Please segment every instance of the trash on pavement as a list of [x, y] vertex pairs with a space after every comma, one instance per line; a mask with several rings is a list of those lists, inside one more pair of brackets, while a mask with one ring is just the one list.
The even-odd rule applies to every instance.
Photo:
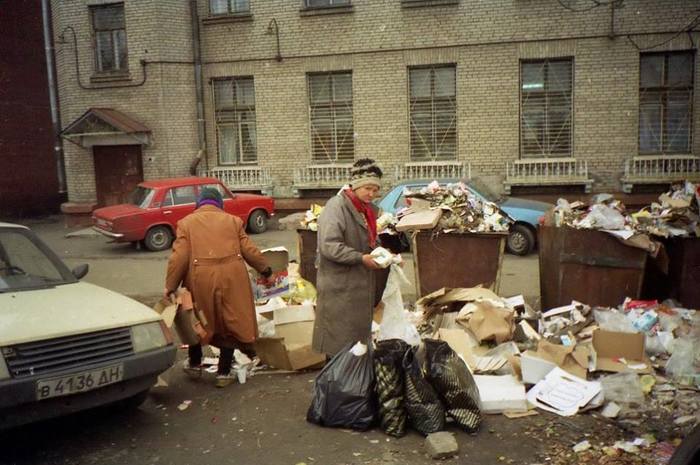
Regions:
[[644, 403], [644, 393], [639, 380], [639, 376], [635, 373], [626, 372], [612, 375], [603, 376], [600, 380], [604, 395], [606, 400], [618, 403]]
[[251, 277], [254, 299], [258, 302], [266, 301], [274, 297], [282, 297], [289, 293], [289, 280], [288, 276], [289, 254], [288, 250], [284, 247], [276, 247], [260, 251], [266, 259], [272, 271], [272, 275], [267, 279], [263, 278], [257, 271], [251, 269]]
[[542, 380], [535, 385], [527, 394], [527, 400], [533, 405], [562, 416], [572, 416], [594, 399], [601, 392], [601, 385], [597, 382], [593, 382], [571, 375], [557, 366]]
[[595, 371], [602, 371], [620, 372], [631, 371], [641, 373], [652, 373], [651, 361], [647, 357], [645, 353], [645, 342], [644, 335], [640, 333], [630, 333], [606, 331], [599, 329], [593, 333], [593, 341], [592, 346], [595, 352]]
[[525, 389], [524, 385], [517, 380], [513, 375], [475, 375], [474, 378], [479, 390], [481, 401], [482, 411], [487, 414], [497, 414], [505, 412], [525, 412], [528, 408]]

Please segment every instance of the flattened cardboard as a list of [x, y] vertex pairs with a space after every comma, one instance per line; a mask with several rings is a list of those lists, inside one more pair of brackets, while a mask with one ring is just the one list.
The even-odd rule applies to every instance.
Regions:
[[275, 310], [273, 318], [275, 325], [275, 337], [259, 338], [255, 344], [257, 354], [263, 363], [275, 368], [286, 370], [297, 370], [317, 365], [325, 361], [325, 354], [320, 354], [311, 350], [311, 345], [315, 315], [313, 305], [296, 305]]
[[407, 214], [400, 219], [396, 226], [396, 230], [400, 232], [414, 230], [433, 229], [437, 224], [442, 214], [442, 210], [438, 209], [430, 209], [426, 210], [422, 210], [412, 213]]
[[587, 375], [588, 367], [588, 361], [590, 354], [590, 350], [586, 347], [580, 345], [564, 346], [550, 343], [545, 340], [539, 340], [538, 347], [535, 356], [539, 357], [555, 364], [572, 375], [585, 379]]
[[514, 311], [497, 307], [488, 302], [478, 302], [478, 307], [471, 316], [468, 323], [468, 327], [475, 335], [480, 342], [492, 340], [499, 344], [512, 339], [514, 328]]
[[461, 329], [450, 329], [440, 328], [437, 332], [437, 339], [446, 342], [450, 347], [453, 350], [465, 360], [465, 361], [473, 371], [476, 366], [476, 358], [472, 351], [475, 341], [471, 339], [470, 335]]
[[[645, 354], [645, 335], [641, 333], [629, 333], [609, 331], [598, 329], [593, 334], [593, 338], [592, 345], [595, 352], [596, 361], [595, 366], [595, 371], [602, 371], [619, 372], [630, 371], [638, 373], [652, 373], [651, 362]], [[634, 366], [638, 364], [646, 364], [645, 368], [641, 369], [633, 369], [630, 365]], [[626, 364], [620, 360], [623, 359], [629, 363]]]

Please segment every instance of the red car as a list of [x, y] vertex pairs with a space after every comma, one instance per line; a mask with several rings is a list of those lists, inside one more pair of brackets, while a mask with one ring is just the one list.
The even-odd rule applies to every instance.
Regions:
[[164, 179], [141, 182], [132, 194], [130, 203], [115, 205], [97, 209], [92, 213], [93, 229], [118, 242], [128, 242], [139, 243], [141, 240], [147, 249], [157, 251], [168, 249], [174, 239], [177, 222], [184, 217], [195, 210], [195, 203], [201, 189], [205, 187], [215, 187], [222, 193], [225, 211], [242, 219], [252, 233], [263, 233], [267, 228], [267, 221], [274, 213], [274, 200], [268, 196], [241, 193], [233, 194], [217, 179], [201, 177], [182, 178]]

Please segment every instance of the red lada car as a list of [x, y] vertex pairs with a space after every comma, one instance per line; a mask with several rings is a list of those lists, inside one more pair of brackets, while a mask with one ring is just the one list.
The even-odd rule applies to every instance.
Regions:
[[118, 242], [130, 242], [137, 243], [141, 241], [148, 250], [157, 251], [168, 249], [174, 239], [177, 222], [184, 217], [195, 210], [195, 204], [201, 189], [205, 187], [215, 187], [222, 193], [225, 211], [242, 219], [250, 232], [261, 233], [267, 229], [267, 221], [274, 213], [274, 200], [268, 196], [241, 193], [233, 194], [216, 178], [194, 177], [142, 181], [132, 194], [128, 203], [99, 208], [92, 212], [93, 229]]

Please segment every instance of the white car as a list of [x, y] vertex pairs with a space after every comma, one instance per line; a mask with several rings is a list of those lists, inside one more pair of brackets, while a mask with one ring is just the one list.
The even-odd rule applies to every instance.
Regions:
[[15, 426], [119, 401], [129, 405], [140, 405], [159, 375], [173, 364], [176, 350], [170, 331], [155, 311], [127, 297], [97, 286], [78, 281], [89, 271], [86, 264], [71, 270], [27, 227], [0, 222], [0, 430]]

